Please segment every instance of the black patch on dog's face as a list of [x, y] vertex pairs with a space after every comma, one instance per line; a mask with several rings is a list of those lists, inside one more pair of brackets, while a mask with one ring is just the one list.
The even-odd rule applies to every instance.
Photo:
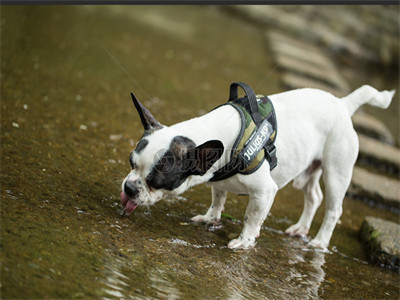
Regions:
[[163, 189], [171, 191], [178, 187], [191, 175], [204, 175], [218, 159], [222, 156], [224, 148], [222, 143], [216, 140], [212, 140], [196, 147], [194, 142], [190, 139], [182, 136], [176, 136], [171, 142], [169, 148], [155, 164], [149, 175], [147, 176], [146, 180], [149, 186], [156, 189]]
[[133, 161], [133, 152], [131, 152], [129, 158], [129, 162], [131, 166], [132, 170], [133, 169], [136, 167], [134, 162]]
[[146, 179], [148, 184], [153, 188], [158, 189], [163, 189], [172, 191], [181, 185], [187, 178], [190, 174], [187, 173], [184, 167], [185, 154], [190, 148], [194, 148], [195, 146], [194, 142], [190, 139], [182, 136], [177, 136], [172, 140], [168, 149], [154, 166], [150, 173]]
[[133, 160], [133, 153], [134, 152], [138, 154], [148, 145], [149, 141], [146, 139], [144, 139], [142, 138], [137, 145], [133, 152], [132, 151], [130, 154], [129, 158], [129, 162], [131, 166], [132, 170], [136, 168], [136, 165], [134, 161]]
[[135, 152], [138, 154], [148, 145], [148, 140], [146, 139], [141, 139], [137, 145], [134, 151]]

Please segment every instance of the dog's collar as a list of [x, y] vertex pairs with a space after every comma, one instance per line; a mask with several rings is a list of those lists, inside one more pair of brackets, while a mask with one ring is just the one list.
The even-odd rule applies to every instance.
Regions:
[[[268, 96], [258, 95], [256, 96], [254, 92], [247, 84], [240, 82], [233, 82], [230, 87], [230, 96], [228, 102], [220, 106], [226, 105], [230, 105], [236, 109], [240, 116], [241, 120], [241, 129], [231, 151], [231, 160], [221, 168], [215, 172], [210, 181], [217, 181], [226, 179], [238, 173], [243, 174], [249, 174], [255, 172], [262, 164], [266, 158], [270, 165], [270, 170], [276, 167], [277, 163], [276, 153], [276, 149], [274, 145], [277, 133], [277, 122], [273, 105]], [[246, 96], [242, 98], [237, 98], [237, 87], [239, 86], [245, 91]], [[264, 153], [262, 153], [261, 149], [264, 149]]]

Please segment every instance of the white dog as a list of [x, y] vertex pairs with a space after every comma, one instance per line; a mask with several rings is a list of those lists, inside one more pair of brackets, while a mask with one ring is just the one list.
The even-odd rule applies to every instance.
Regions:
[[[129, 159], [132, 169], [122, 183], [121, 202], [129, 215], [138, 205], [154, 204], [166, 195], [178, 195], [198, 184], [210, 182], [212, 193], [212, 203], [206, 214], [193, 217], [192, 221], [197, 222], [214, 223], [220, 220], [226, 198], [227, 192], [249, 195], [249, 202], [245, 214], [243, 230], [238, 238], [229, 242], [228, 248], [248, 248], [254, 246], [261, 227], [272, 205], [276, 192], [294, 179], [293, 186], [304, 191], [304, 210], [298, 222], [287, 229], [285, 233], [295, 236], [307, 236], [314, 215], [323, 198], [319, 182], [322, 174], [325, 185], [326, 206], [324, 220], [316, 237], [310, 242], [311, 246], [324, 248], [328, 246], [335, 226], [342, 212], [342, 202], [352, 177], [352, 172], [358, 153], [358, 139], [350, 118], [356, 110], [365, 103], [382, 108], [388, 108], [395, 91], [378, 91], [371, 86], [365, 85], [343, 98], [338, 98], [326, 92], [315, 89], [299, 89], [269, 96], [274, 106], [279, 129], [275, 143], [278, 165], [271, 171], [267, 160], [254, 172], [248, 175], [238, 174], [221, 181], [209, 182], [217, 169], [221, 168], [230, 158], [230, 153], [241, 126], [239, 113], [232, 106], [222, 106], [202, 116], [169, 127], [160, 124], [154, 117], [133, 95], [134, 103], [139, 113], [145, 132]], [[192, 164], [191, 168], [186, 167], [189, 156]], [[214, 155], [210, 155], [209, 149], [214, 149]]]

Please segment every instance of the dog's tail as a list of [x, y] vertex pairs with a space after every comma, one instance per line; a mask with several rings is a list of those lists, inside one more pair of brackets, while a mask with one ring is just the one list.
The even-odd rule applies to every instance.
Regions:
[[361, 106], [366, 103], [371, 105], [385, 109], [389, 106], [393, 97], [395, 93], [395, 90], [390, 91], [384, 90], [386, 91], [379, 91], [372, 87], [368, 85], [364, 85], [342, 99], [346, 104], [350, 115], [353, 115], [356, 110]]

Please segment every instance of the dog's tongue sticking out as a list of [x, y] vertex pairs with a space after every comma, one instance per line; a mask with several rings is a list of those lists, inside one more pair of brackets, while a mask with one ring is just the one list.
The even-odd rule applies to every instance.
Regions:
[[128, 215], [132, 213], [135, 210], [137, 206], [138, 205], [129, 200], [129, 197], [123, 192], [121, 192], [121, 204], [124, 208], [125, 206], [125, 211], [126, 211]]
[[132, 201], [128, 201], [125, 207], [125, 211], [126, 211], [128, 215], [130, 214], [136, 209], [137, 205], [138, 204], [133, 203]]
[[120, 195], [121, 200], [121, 204], [124, 208], [125, 207], [127, 202], [128, 202], [129, 198], [126, 194], [122, 191]]

